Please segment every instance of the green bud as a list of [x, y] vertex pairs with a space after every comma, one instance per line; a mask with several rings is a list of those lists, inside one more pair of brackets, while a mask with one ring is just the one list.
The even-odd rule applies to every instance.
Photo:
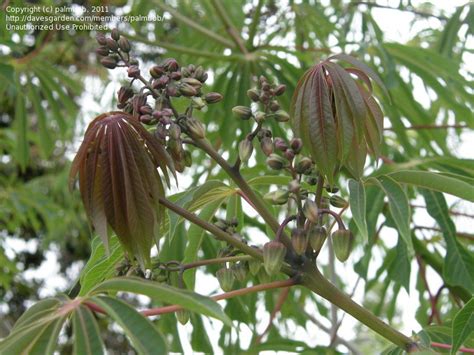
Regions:
[[171, 123], [169, 127], [169, 135], [171, 139], [178, 140], [180, 137], [181, 133], [181, 129], [179, 125], [174, 123]]
[[267, 165], [271, 168], [275, 170], [280, 170], [284, 168], [287, 164], [287, 160], [284, 158], [276, 154], [270, 154], [266, 161]]
[[103, 66], [109, 69], [113, 69], [116, 68], [117, 64], [117, 59], [116, 61], [115, 57], [107, 56], [103, 58], [100, 61]]
[[232, 269], [234, 273], [235, 278], [240, 282], [244, 282], [246, 280], [247, 276], [247, 266], [245, 262], [239, 262], [232, 266]]
[[265, 200], [272, 204], [278, 205], [282, 205], [286, 203], [288, 201], [289, 193], [288, 191], [277, 190], [275, 191], [269, 192], [267, 193], [263, 196], [264, 200]]
[[254, 89], [251, 89], [247, 91], [247, 96], [254, 102], [258, 102], [259, 100], [259, 94], [258, 90]]
[[131, 48], [130, 44], [127, 38], [120, 36], [119, 40], [118, 41], [118, 45], [119, 47], [122, 51], [127, 53], [130, 52]]
[[249, 159], [252, 154], [253, 150], [253, 145], [251, 141], [247, 139], [243, 139], [239, 144], [238, 151], [240, 160], [244, 163], [246, 163]]
[[206, 94], [204, 98], [206, 102], [206, 103], [211, 104], [217, 103], [223, 99], [223, 96], [219, 93], [215, 92], [211, 92], [207, 94]]
[[281, 242], [275, 241], [270, 241], [265, 244], [263, 248], [263, 253], [264, 267], [266, 271], [269, 275], [273, 275], [279, 271], [283, 263], [286, 252], [286, 248]]
[[179, 86], [179, 91], [183, 96], [190, 97], [194, 96], [197, 94], [197, 90], [192, 86], [186, 83], [181, 83]]
[[219, 269], [216, 274], [219, 284], [223, 291], [228, 292], [232, 290], [233, 289], [234, 279], [234, 274], [232, 270], [228, 268], [224, 267], [224, 268]]
[[353, 244], [354, 237], [351, 231], [343, 229], [337, 229], [332, 235], [332, 239], [334, 252], [336, 256], [339, 261], [343, 262], [347, 260], [351, 252]]
[[193, 97], [191, 101], [193, 107], [200, 110], [201, 109], [206, 106], [206, 104], [204, 100], [200, 97]]
[[234, 106], [236, 107], [232, 108], [232, 111], [236, 117], [241, 119], [244, 120], [248, 120], [251, 116], [252, 118], [252, 112], [250, 107], [242, 106]]
[[302, 157], [297, 163], [295, 167], [296, 168], [296, 172], [300, 174], [305, 174], [311, 170], [312, 166], [312, 161], [311, 159], [307, 157]]
[[279, 111], [276, 111], [274, 115], [275, 115], [275, 119], [279, 122], [285, 122], [289, 121], [290, 117], [288, 113], [286, 111], [282, 110], [277, 110]]
[[302, 255], [305, 253], [308, 243], [308, 237], [305, 231], [301, 229], [293, 229], [292, 232], [291, 236], [291, 240], [292, 246], [297, 255]]
[[266, 156], [269, 156], [273, 151], [273, 143], [271, 138], [269, 137], [265, 137], [261, 139], [260, 143], [262, 151]]
[[184, 78], [180, 81], [183, 83], [190, 85], [195, 88], [198, 89], [202, 87], [202, 83], [198, 80], [194, 78], [188, 77], [190, 78]]
[[330, 204], [335, 207], [338, 208], [344, 208], [348, 206], [348, 202], [343, 198], [339, 196], [335, 195], [332, 195], [329, 200]]
[[261, 269], [258, 273], [258, 275], [257, 276], [260, 283], [263, 284], [271, 282], [271, 278], [269, 274], [264, 270], [266, 269]]
[[189, 132], [191, 136], [196, 138], [203, 139], [205, 136], [205, 131], [204, 127], [201, 122], [193, 117], [189, 117], [186, 122], [186, 125]]
[[313, 223], [317, 223], [318, 219], [318, 215], [319, 213], [318, 208], [316, 202], [313, 201], [307, 198], [303, 207], [303, 212], [305, 216], [309, 221]]
[[189, 322], [190, 316], [189, 311], [185, 310], [186, 309], [181, 309], [176, 312], [176, 317], [179, 322], [183, 325], [184, 325]]
[[260, 261], [256, 259], [251, 259], [248, 261], [248, 265], [250, 273], [255, 276], [256, 275], [258, 274], [262, 264], [261, 261]]
[[326, 228], [318, 226], [315, 226], [311, 227], [308, 233], [309, 242], [311, 246], [315, 252], [319, 252], [323, 245], [327, 237], [327, 233]]

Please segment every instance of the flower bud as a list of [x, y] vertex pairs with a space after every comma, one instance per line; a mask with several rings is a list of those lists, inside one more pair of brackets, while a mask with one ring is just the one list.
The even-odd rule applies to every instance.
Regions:
[[264, 270], [266, 269], [260, 269], [257, 276], [260, 283], [263, 284], [271, 282], [271, 278], [269, 274]]
[[154, 78], [158, 78], [165, 73], [165, 72], [162, 66], [154, 65], [150, 70], [150, 75]]
[[193, 117], [191, 117], [187, 119], [186, 124], [188, 130], [192, 137], [201, 139], [205, 137], [205, 131], [204, 127], [201, 122]]
[[336, 186], [334, 186], [326, 185], [325, 187], [326, 191], [328, 191], [330, 193], [337, 193], [339, 190], [340, 189]]
[[220, 93], [214, 92], [210, 92], [204, 96], [206, 103], [211, 104], [217, 103], [223, 99], [223, 97]]
[[247, 120], [252, 116], [252, 112], [250, 107], [242, 106], [236, 106], [232, 108], [232, 111], [236, 117], [241, 118], [239, 119]]
[[299, 138], [293, 138], [290, 142], [290, 146], [296, 154], [300, 153], [301, 150], [303, 145], [302, 140]]
[[118, 45], [116, 41], [111, 38], [107, 38], [106, 41], [106, 45], [111, 51], [116, 52], [118, 49]]
[[271, 168], [275, 170], [280, 170], [284, 168], [287, 164], [287, 163], [286, 159], [276, 154], [270, 154], [266, 161], [267, 165]]
[[292, 230], [291, 239], [292, 247], [297, 255], [302, 255], [305, 253], [308, 243], [308, 237], [305, 231], [301, 229], [294, 229]]
[[173, 72], [177, 70], [179, 66], [175, 58], [169, 58], [165, 60], [163, 64], [163, 68], [168, 71]]
[[288, 149], [288, 145], [286, 143], [282, 138], [278, 137], [276, 139], [275, 137], [274, 144], [276, 149], [281, 151], [283, 152], [287, 150]]
[[138, 66], [134, 65], [133, 65], [129, 67], [127, 71], [129, 77], [134, 78], [136, 78], [140, 76], [140, 70]]
[[183, 83], [187, 83], [186, 84], [190, 85], [196, 89], [198, 89], [202, 87], [202, 83], [198, 80], [194, 78], [184, 78], [180, 81]]
[[106, 46], [101, 46], [96, 49], [96, 53], [100, 56], [107, 56], [110, 52], [109, 48]]
[[275, 191], [270, 192], [266, 193], [263, 197], [264, 199], [265, 200], [272, 204], [279, 205], [285, 204], [288, 201], [289, 193], [288, 191], [277, 190]]
[[332, 239], [334, 252], [338, 260], [342, 262], [346, 261], [348, 258], [352, 249], [354, 238], [352, 232], [349, 230], [341, 229], [337, 229], [332, 235]]
[[200, 97], [193, 97], [191, 100], [192, 107], [196, 108], [196, 109], [200, 110], [206, 106], [206, 104], [204, 100]]
[[183, 325], [184, 325], [189, 322], [190, 316], [189, 311], [184, 309], [181, 309], [176, 312], [176, 317], [179, 322]]
[[223, 291], [228, 292], [232, 290], [233, 289], [234, 279], [234, 274], [232, 270], [228, 268], [224, 267], [224, 268], [219, 269], [216, 274], [216, 276], [218, 280], [220, 286]]
[[296, 165], [296, 172], [300, 174], [306, 174], [311, 170], [312, 166], [312, 161], [311, 159], [307, 157], [304, 157], [300, 159]]
[[255, 276], [258, 274], [262, 264], [261, 261], [260, 261], [256, 259], [251, 259], [248, 261], [248, 265], [250, 273]]
[[146, 125], [153, 125], [151, 124], [155, 123], [155, 119], [150, 115], [149, 114], [145, 114], [140, 116], [140, 122]]
[[270, 110], [273, 112], [275, 112], [279, 110], [280, 108], [280, 106], [278, 102], [276, 101], [272, 101], [270, 104]]
[[118, 41], [118, 45], [120, 49], [124, 52], [129, 53], [131, 49], [130, 43], [126, 37], [120, 36], [119, 40]]
[[190, 151], [185, 150], [184, 152], [183, 150], [183, 157], [184, 163], [186, 167], [190, 167], [192, 164], [192, 156]]
[[97, 33], [96, 38], [96, 40], [100, 45], [105, 46], [107, 42], [106, 40], [106, 36], [102, 33]]
[[288, 113], [286, 111], [282, 110], [277, 110], [279, 111], [276, 111], [274, 115], [275, 115], [275, 119], [279, 122], [285, 122], [289, 121], [290, 117]]
[[247, 91], [247, 96], [254, 102], [258, 102], [259, 100], [259, 94], [258, 90], [254, 89], [251, 89]]
[[195, 96], [197, 94], [197, 90], [192, 86], [186, 83], [181, 83], [178, 88], [179, 92], [184, 96], [189, 97]]
[[178, 71], [170, 73], [170, 78], [174, 80], [180, 80], [182, 76], [181, 71]]
[[232, 266], [232, 269], [235, 277], [239, 282], [243, 282], [246, 280], [247, 276], [247, 266], [245, 262], [239, 262]]
[[119, 90], [117, 96], [118, 96], [118, 100], [120, 103], [124, 103], [130, 99], [133, 95], [134, 94], [133, 89], [129, 88], [131, 87], [126, 87], [122, 86]]
[[319, 212], [318, 209], [316, 202], [313, 201], [307, 198], [303, 207], [303, 212], [305, 216], [309, 221], [313, 223], [317, 223], [318, 219]]
[[144, 114], [151, 115], [153, 110], [150, 105], [146, 104], [146, 105], [141, 106], [139, 111], [140, 111], [141, 114]]
[[317, 253], [320, 251], [327, 237], [327, 233], [326, 228], [319, 226], [314, 226], [310, 228], [308, 232], [308, 236], [309, 242], [313, 250]]
[[298, 190], [299, 192], [301, 186], [298, 180], [294, 179], [296, 180], [289, 181], [291, 182], [288, 185], [288, 190], [293, 193], [298, 193]]
[[100, 61], [103, 66], [109, 69], [113, 69], [116, 68], [117, 64], [117, 61], [115, 57], [109, 56], [103, 57]]
[[276, 86], [274, 90], [275, 97], [276, 96], [280, 96], [285, 92], [286, 88], [286, 86], [282, 84], [277, 86]]
[[335, 207], [338, 208], [344, 208], [348, 206], [348, 202], [343, 198], [339, 196], [335, 195], [332, 195], [329, 200], [330, 204]]
[[273, 275], [279, 271], [283, 263], [286, 252], [286, 247], [280, 242], [275, 240], [266, 243], [263, 248], [263, 253], [264, 267], [266, 271], [269, 275]]
[[120, 36], [120, 34], [117, 28], [113, 28], [115, 29], [112, 29], [111, 34], [112, 39], [116, 41], [119, 40]]
[[243, 139], [239, 144], [238, 151], [240, 160], [244, 163], [246, 163], [249, 159], [252, 154], [253, 150], [253, 145], [251, 141], [247, 139]]
[[202, 66], [199, 66], [195, 69], [194, 74], [195, 78], [199, 79], [198, 80], [203, 76], [205, 72]]
[[268, 156], [273, 152], [273, 143], [271, 138], [269, 137], [265, 137], [263, 138], [262, 138], [260, 143], [261, 147], [262, 150], [265, 155]]
[[261, 123], [265, 120], [266, 116], [265, 112], [259, 111], [255, 114], [255, 120], [257, 123]]
[[292, 161], [293, 160], [295, 156], [295, 152], [291, 149], [287, 149], [284, 153], [284, 156], [290, 161]]
[[174, 123], [171, 123], [169, 129], [169, 135], [171, 139], [178, 140], [180, 137], [181, 133], [181, 129], [179, 125]]

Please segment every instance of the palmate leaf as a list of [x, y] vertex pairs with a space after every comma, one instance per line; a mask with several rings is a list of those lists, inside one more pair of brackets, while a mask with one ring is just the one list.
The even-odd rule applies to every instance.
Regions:
[[123, 330], [139, 354], [145, 354], [150, 355], [159, 353], [163, 354], [167, 353], [167, 345], [163, 336], [158, 330], [150, 321], [131, 306], [121, 300], [105, 296], [95, 296], [90, 299], [91, 302], [101, 307]]
[[168, 285], [156, 283], [133, 277], [122, 277], [107, 280], [95, 287], [92, 293], [96, 293], [106, 291], [119, 291], [136, 293], [145, 295], [153, 299], [163, 302], [177, 304], [189, 310], [219, 319], [227, 325], [232, 326], [231, 321], [225, 314], [220, 306], [216, 302], [209, 298], [184, 289], [179, 289]]
[[72, 318], [73, 331], [74, 333], [73, 354], [78, 355], [91, 355], [104, 354], [104, 347], [97, 322], [89, 308], [81, 305], [75, 311]]

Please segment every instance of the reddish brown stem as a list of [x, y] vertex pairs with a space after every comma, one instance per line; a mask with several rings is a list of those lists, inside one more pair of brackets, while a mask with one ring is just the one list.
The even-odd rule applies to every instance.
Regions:
[[[436, 342], [431, 342], [431, 346], [434, 347], [445, 349], [450, 349], [453, 347], [449, 344], [445, 344]], [[461, 348], [458, 349], [458, 351], [466, 353], [470, 353], [474, 354], [474, 349], [461, 347]]]

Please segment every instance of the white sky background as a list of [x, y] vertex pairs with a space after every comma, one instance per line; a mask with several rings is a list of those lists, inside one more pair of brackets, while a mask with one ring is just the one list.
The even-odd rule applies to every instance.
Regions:
[[[100, 79], [88, 79], [85, 86], [85, 91], [81, 99], [82, 115], [87, 123], [99, 113], [112, 108], [111, 100], [119, 86], [119, 81], [126, 76], [123, 71], [110, 71], [112, 82], [104, 88]], [[372, 8], [372, 13], [384, 33], [386, 40], [403, 43], [412, 37], [414, 32], [410, 32], [410, 24], [414, 17], [411, 13], [378, 8]], [[421, 329], [414, 316], [418, 306], [418, 295], [415, 288], [417, 266], [415, 262], [412, 267], [411, 287], [410, 296], [403, 290], [399, 293], [397, 305], [401, 313], [401, 325], [398, 329], [408, 335]], [[70, 281], [64, 279], [58, 275], [59, 268], [54, 251], [49, 251], [46, 255], [46, 260], [38, 270], [27, 272], [26, 277], [47, 279], [47, 287], [41, 291], [41, 296], [45, 297], [56, 293], [58, 289], [64, 290]], [[300, 332], [291, 339], [307, 341], [311, 345], [323, 345], [328, 343], [328, 337], [308, 321], [307, 332]], [[350, 292], [357, 276], [353, 270], [353, 263], [360, 258], [360, 254], [351, 256], [347, 266], [336, 262], [337, 273], [346, 277], [348, 285], [346, 292]], [[466, 131], [462, 136], [462, 141], [456, 153], [460, 156], [466, 158], [474, 158], [474, 132]], [[203, 294], [217, 293], [219, 289], [217, 281], [212, 277], [198, 273], [197, 291]], [[354, 330], [357, 323], [352, 317], [346, 316], [338, 334], [346, 340], [355, 338]], [[462, 0], [439, 0], [430, 2], [437, 8], [444, 9], [450, 13], [454, 12], [455, 7], [467, 2]], [[203, 319], [209, 327], [209, 336], [216, 349], [221, 326], [219, 322], [213, 320]], [[27, 248], [33, 250], [37, 247], [35, 240], [25, 243], [16, 239], [11, 242], [10, 252]], [[192, 353], [186, 334], [192, 329], [189, 325], [179, 327], [182, 342], [186, 353]], [[415, 215], [422, 225], [433, 225], [432, 219], [428, 216], [424, 210], [417, 209]], [[429, 282], [433, 292], [442, 283], [436, 274], [428, 273]], [[250, 330], [245, 327], [241, 327], [241, 339], [249, 339], [241, 344], [246, 347], [251, 336]], [[259, 327], [261, 332], [266, 327], [269, 317], [263, 310], [258, 316], [262, 321]], [[384, 240], [391, 238], [395, 247], [397, 236], [394, 230], [385, 229]], [[355, 293], [355, 300], [360, 303], [363, 298], [364, 283], [361, 282]], [[471, 221], [467, 219], [460, 219], [457, 225], [459, 230], [467, 230]], [[415, 95], [422, 103], [426, 98], [424, 91], [421, 87], [415, 88]], [[428, 25], [435, 28], [439, 27], [440, 23], [437, 19], [429, 18], [421, 21], [427, 21]], [[398, 0], [383, 2], [378, 2], [394, 7], [398, 6]], [[474, 58], [469, 58], [469, 71], [474, 70]], [[75, 278], [80, 269], [79, 264], [72, 273], [71, 278]], [[260, 236], [254, 240], [261, 243], [265, 243], [265, 236]], [[315, 309], [306, 308], [312, 313], [318, 316]], [[253, 211], [249, 206], [244, 206], [244, 211]], [[381, 262], [381, 256], [378, 257], [374, 264]], [[190, 183], [182, 183], [180, 175], [180, 185], [185, 186]], [[321, 255], [326, 256], [328, 251], [323, 250]], [[412, 1], [416, 5], [422, 1]], [[326, 263], [324, 258], [318, 262]], [[455, 200], [448, 197], [448, 202]]]

